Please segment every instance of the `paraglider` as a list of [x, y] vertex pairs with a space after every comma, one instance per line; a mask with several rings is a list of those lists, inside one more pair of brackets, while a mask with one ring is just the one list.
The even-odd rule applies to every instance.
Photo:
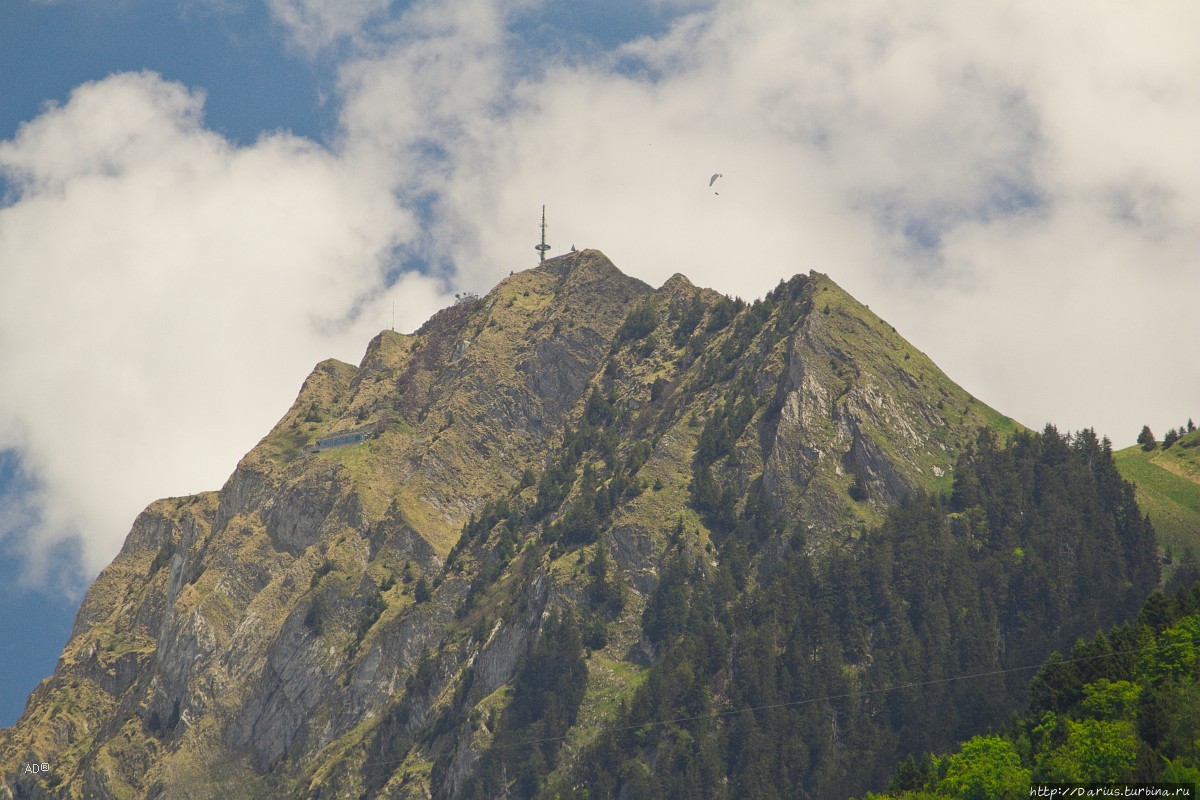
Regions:
[[709, 187], [711, 188], [717, 179], [723, 177], [723, 174], [719, 173], [715, 173], [710, 177]]

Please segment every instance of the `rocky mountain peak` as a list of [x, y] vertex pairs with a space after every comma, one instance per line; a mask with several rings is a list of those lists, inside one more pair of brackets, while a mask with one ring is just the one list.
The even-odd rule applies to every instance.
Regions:
[[671, 294], [676, 294], [694, 289], [694, 284], [685, 276], [681, 273], [675, 273], [660, 287], [660, 291]]
[[[954, 461], [982, 426], [1012, 431], [1013, 423], [968, 395], [886, 325], [822, 275], [797, 276], [750, 305], [701, 288], [677, 273], [657, 290], [622, 273], [598, 250], [571, 252], [504, 279], [486, 295], [442, 309], [411, 335], [385, 331], [370, 341], [359, 367], [330, 359], [315, 367], [286, 415], [244, 459], [221, 491], [153, 504], [138, 520], [121, 553], [92, 586], [55, 674], [35, 692], [20, 723], [0, 735], [1, 797], [160, 798], [240, 784], [283, 796], [463, 797], [519, 675], [548, 624], [601, 602], [611, 635], [591, 640], [595, 654], [584, 701], [596, 721], [612, 713], [633, 684], [615, 676], [642, 674], [654, 653], [640, 634], [642, 615], [670, 557], [683, 551], [712, 564], [732, 529], [729, 515], [760, 519], [752, 569], [768, 569], [798, 525], [814, 553], [848, 547], [899, 498], [948, 486]], [[22, 774], [21, 763], [54, 763], [52, 776]]]

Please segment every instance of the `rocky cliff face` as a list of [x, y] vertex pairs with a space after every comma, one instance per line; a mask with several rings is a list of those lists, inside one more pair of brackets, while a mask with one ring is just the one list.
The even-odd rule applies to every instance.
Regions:
[[[723, 534], [721, 501], [804, 530], [813, 553], [846, 546], [898, 499], [918, 490], [946, 488], [955, 459], [980, 425], [1011, 430], [1012, 422], [971, 398], [885, 324], [820, 274], [794, 278], [751, 307], [692, 285], [678, 274], [657, 291], [620, 273], [601, 253], [583, 250], [508, 278], [487, 295], [441, 311], [411, 336], [385, 331], [371, 342], [359, 367], [330, 360], [315, 367], [286, 416], [246, 457], [220, 492], [159, 501], [139, 516], [118, 558], [100, 575], [88, 594], [55, 672], [35, 691], [20, 722], [0, 735], [0, 797], [455, 797], [464, 792], [512, 693], [512, 683], [552, 612], [587, 602], [587, 565], [601, 549], [609, 559], [600, 576], [623, 598], [589, 657], [586, 693], [564, 752], [591, 737], [654, 657], [640, 630], [641, 611], [671, 547], [710, 553]], [[779, 531], [767, 529], [751, 569], [769, 569]], [[365, 441], [326, 448], [319, 440], [349, 429], [367, 433]]]

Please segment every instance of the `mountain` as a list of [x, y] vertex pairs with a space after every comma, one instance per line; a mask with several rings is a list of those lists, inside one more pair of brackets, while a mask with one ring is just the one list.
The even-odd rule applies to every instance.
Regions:
[[1169, 557], [1168, 569], [1173, 573], [1191, 548], [1192, 558], [1200, 557], [1200, 431], [1180, 426], [1181, 435], [1177, 440], [1152, 443], [1149, 450], [1138, 444], [1118, 451], [1115, 455], [1117, 466], [1123, 477], [1136, 485], [1138, 504], [1149, 516]]
[[[886, 682], [1039, 659], [1081, 633], [1128, 617], [1159, 579], [1152, 535], [1095, 435], [1032, 434], [970, 396], [886, 324], [821, 273], [795, 276], [752, 305], [697, 287], [678, 274], [656, 290], [621, 273], [599, 252], [582, 250], [509, 277], [482, 298], [466, 296], [408, 336], [385, 330], [370, 343], [360, 365], [319, 363], [280, 422], [241, 462], [221, 491], [155, 502], [137, 519], [119, 555], [91, 586], [54, 674], [35, 690], [19, 723], [0, 733], [0, 797], [496, 797], [545, 795], [640, 796], [698, 782], [711, 797], [774, 781], [754, 771], [788, 767], [778, 792], [840, 797], [874, 785], [912, 747], [932, 749], [1018, 707], [1019, 691], [1002, 682], [957, 712], [937, 701], [902, 707], [795, 705], [797, 698], [861, 695]], [[766, 752], [757, 743], [777, 724], [802, 752]], [[782, 710], [769, 721], [727, 717], [774, 703]]]

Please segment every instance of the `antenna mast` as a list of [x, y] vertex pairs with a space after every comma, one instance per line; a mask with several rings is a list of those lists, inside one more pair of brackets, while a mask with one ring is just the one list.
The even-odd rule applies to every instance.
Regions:
[[544, 263], [546, 250], [547, 251], [551, 248], [546, 242], [546, 230], [547, 226], [545, 218], [545, 205], [543, 204], [542, 208], [541, 231], [541, 242], [534, 247], [539, 253], [539, 263]]

